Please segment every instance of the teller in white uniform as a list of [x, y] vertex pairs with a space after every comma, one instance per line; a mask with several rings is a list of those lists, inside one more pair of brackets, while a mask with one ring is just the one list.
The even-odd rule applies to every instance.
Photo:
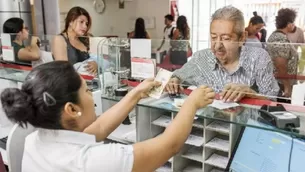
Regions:
[[121, 124], [140, 99], [146, 97], [148, 92], [155, 86], [160, 84], [150, 79], [143, 81], [140, 85], [129, 92], [122, 100], [96, 119], [96, 115], [94, 111], [94, 104], [92, 95], [85, 82], [74, 69], [72, 65], [66, 61], [56, 61], [44, 64], [33, 69], [26, 79], [21, 89], [15, 88], [5, 89], [1, 95], [2, 106], [9, 119], [23, 125], [29, 123], [38, 129], [26, 137], [22, 166], [22, 172], [99, 172], [103, 171], [108, 172], [153, 171], [162, 165], [171, 157], [181, 149], [191, 130], [195, 112], [200, 108], [212, 102], [215, 94], [211, 89], [203, 86], [194, 91], [187, 99], [183, 105], [180, 111], [171, 124], [161, 135], [149, 140], [137, 143], [133, 145], [109, 144], [104, 144], [102, 141]]

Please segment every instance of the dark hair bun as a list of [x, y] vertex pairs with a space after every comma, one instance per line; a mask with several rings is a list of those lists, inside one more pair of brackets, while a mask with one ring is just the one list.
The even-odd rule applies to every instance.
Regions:
[[33, 115], [34, 111], [32, 105], [32, 101], [30, 96], [21, 90], [16, 88], [7, 88], [2, 92], [1, 97], [1, 102], [5, 113], [10, 120], [19, 124], [20, 124], [22, 127], [24, 123], [26, 125], [29, 120], [33, 119], [34, 113]]
[[253, 13], [254, 16], [258, 16], [257, 12], [255, 10]]

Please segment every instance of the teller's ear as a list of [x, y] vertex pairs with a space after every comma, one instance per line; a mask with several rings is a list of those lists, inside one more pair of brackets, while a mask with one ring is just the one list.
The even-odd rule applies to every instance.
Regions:
[[77, 105], [74, 104], [70, 102], [69, 102], [65, 104], [64, 108], [64, 112], [66, 112], [63, 114], [67, 114], [69, 117], [73, 118], [80, 117], [82, 115], [81, 112], [81, 108]]

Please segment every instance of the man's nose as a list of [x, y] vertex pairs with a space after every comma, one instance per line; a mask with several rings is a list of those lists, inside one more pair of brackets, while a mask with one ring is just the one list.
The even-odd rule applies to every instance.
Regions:
[[219, 40], [218, 39], [215, 43], [214, 49], [217, 50], [221, 49], [223, 46], [223, 42]]

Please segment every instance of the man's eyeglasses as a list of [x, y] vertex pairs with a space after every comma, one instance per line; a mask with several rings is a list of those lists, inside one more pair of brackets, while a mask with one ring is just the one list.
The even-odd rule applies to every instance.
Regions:
[[29, 31], [29, 28], [27, 27], [22, 28], [26, 30]]

